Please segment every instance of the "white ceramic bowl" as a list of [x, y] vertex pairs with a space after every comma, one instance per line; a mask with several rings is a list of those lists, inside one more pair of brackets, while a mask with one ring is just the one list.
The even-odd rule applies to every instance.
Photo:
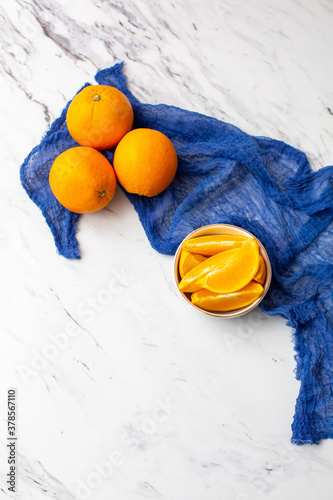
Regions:
[[190, 294], [181, 292], [178, 288], [178, 285], [181, 279], [179, 275], [179, 262], [182, 246], [185, 241], [191, 238], [208, 235], [225, 234], [239, 235], [249, 237], [255, 238], [255, 236], [249, 232], [239, 227], [227, 224], [214, 224], [210, 225], [204, 226], [190, 233], [182, 242], [177, 249], [174, 259], [174, 275], [177, 289], [182, 298], [193, 308], [207, 315], [225, 318], [229, 318], [238, 317], [252, 310], [262, 301], [270, 286], [272, 274], [270, 261], [266, 251], [261, 242], [257, 239], [259, 246], [259, 251], [264, 260], [266, 267], [266, 278], [263, 286], [264, 290], [261, 296], [248, 306], [234, 310], [225, 312], [207, 311], [193, 304], [190, 299]]

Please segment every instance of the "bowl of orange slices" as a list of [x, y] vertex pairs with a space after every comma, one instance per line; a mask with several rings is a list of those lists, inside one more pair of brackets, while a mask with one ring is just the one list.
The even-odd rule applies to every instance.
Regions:
[[174, 257], [174, 273], [177, 289], [183, 299], [192, 307], [203, 313], [213, 316], [228, 318], [237, 317], [247, 313], [256, 307], [264, 297], [270, 286], [272, 273], [269, 257], [262, 243], [251, 233], [239, 227], [227, 224], [215, 224], [202, 227], [190, 233], [179, 246]]

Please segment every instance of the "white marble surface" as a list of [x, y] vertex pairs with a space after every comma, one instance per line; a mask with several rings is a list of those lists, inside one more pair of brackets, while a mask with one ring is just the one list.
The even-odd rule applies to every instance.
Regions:
[[[139, 99], [152, 103], [164, 102], [211, 115], [237, 125], [249, 133], [282, 139], [307, 153], [314, 169], [333, 163], [333, 65], [333, 5], [331, 0], [178, 0], [174, 2], [86, 0], [10, 0], [0, 7], [1, 47], [0, 90], [1, 131], [0, 236], [1, 275], [0, 424], [0, 497], [27, 500], [57, 499], [126, 500], [149, 498], [172, 500], [247, 500], [258, 499], [329, 500], [333, 489], [333, 442], [328, 440], [315, 447], [290, 445], [292, 418], [299, 385], [295, 378], [291, 332], [282, 319], [266, 317], [258, 310], [239, 320], [217, 320], [188, 309], [174, 289], [171, 257], [160, 255], [151, 249], [134, 210], [120, 190], [107, 210], [80, 217], [78, 236], [82, 260], [67, 261], [56, 253], [51, 234], [39, 210], [29, 199], [19, 183], [19, 165], [84, 81], [92, 81], [95, 71], [125, 59], [125, 71], [131, 90]], [[8, 387], [17, 388], [19, 461], [17, 494], [7, 492], [6, 395]]]

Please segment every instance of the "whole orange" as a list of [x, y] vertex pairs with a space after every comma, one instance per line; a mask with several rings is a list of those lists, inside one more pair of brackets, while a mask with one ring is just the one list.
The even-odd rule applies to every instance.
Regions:
[[103, 150], [114, 147], [121, 139], [132, 128], [134, 116], [132, 107], [126, 96], [116, 88], [104, 85], [89, 85], [77, 94], [72, 101], [67, 111], [66, 119], [68, 129], [70, 134], [80, 145], [93, 147], [99, 150]]
[[56, 157], [49, 174], [49, 181], [51, 189], [54, 195], [61, 204], [70, 211], [82, 214], [96, 211], [105, 207], [114, 196], [116, 188], [116, 177], [113, 168], [109, 162], [101, 153], [94, 149], [89, 147], [75, 147], [65, 151]]
[[151, 197], [160, 193], [169, 186], [175, 175], [177, 168], [177, 156], [176, 151], [172, 143], [168, 137], [159, 131], [150, 129], [140, 128], [131, 131], [123, 137], [116, 148], [114, 156], [114, 167], [118, 181], [127, 192]]

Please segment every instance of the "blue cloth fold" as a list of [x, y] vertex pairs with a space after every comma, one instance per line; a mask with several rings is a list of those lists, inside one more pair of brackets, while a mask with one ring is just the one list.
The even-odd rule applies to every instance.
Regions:
[[[296, 444], [317, 444], [321, 439], [333, 437], [333, 321], [332, 295], [333, 172], [332, 166], [313, 172], [304, 153], [280, 141], [264, 137], [252, 137], [234, 126], [203, 115], [163, 104], [153, 105], [140, 103], [127, 88], [121, 63], [98, 72], [95, 78], [98, 83], [117, 87], [128, 97], [133, 107], [135, 117], [134, 128], [145, 127], [160, 130], [171, 139], [177, 151], [179, 162], [177, 174], [171, 185], [160, 195], [150, 198], [127, 194], [137, 213], [153, 248], [162, 253], [173, 255], [181, 241], [188, 233], [201, 226], [213, 223], [227, 223], [239, 226], [252, 232], [265, 246], [272, 264], [273, 276], [271, 288], [260, 307], [267, 314], [284, 316], [293, 330], [297, 366], [296, 375], [301, 384], [292, 425], [292, 442]], [[65, 121], [67, 106], [40, 143], [28, 156], [21, 167], [21, 181], [29, 196], [40, 208], [53, 234], [58, 252], [68, 258], [80, 258], [75, 236], [78, 217], [61, 206], [53, 196], [48, 183], [48, 174], [55, 157], [64, 150], [77, 145], [68, 132]], [[114, 150], [102, 152], [112, 163]]]

